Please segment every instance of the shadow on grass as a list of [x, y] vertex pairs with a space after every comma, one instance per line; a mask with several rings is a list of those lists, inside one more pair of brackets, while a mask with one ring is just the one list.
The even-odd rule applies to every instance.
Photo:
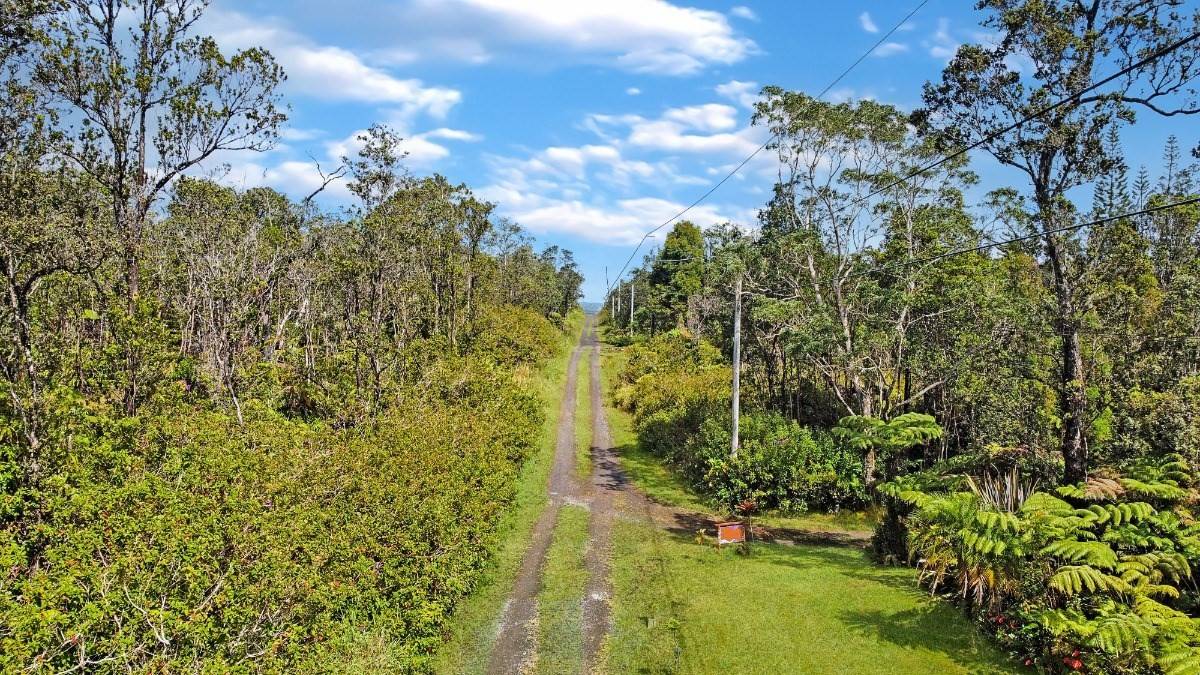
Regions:
[[921, 649], [944, 653], [959, 663], [968, 666], [972, 673], [1021, 673], [1030, 671], [1006, 660], [991, 644], [985, 636], [979, 633], [957, 609], [949, 605], [932, 601], [920, 607], [896, 612], [876, 610], [847, 610], [838, 617], [847, 625], [869, 637], [908, 649]]
[[910, 570], [877, 566], [864, 553], [850, 548], [762, 546], [750, 554], [761, 562], [786, 566], [810, 573], [835, 570], [837, 575], [860, 583], [884, 587], [912, 597], [920, 606], [908, 609], [843, 609], [836, 614], [837, 619], [855, 631], [871, 639], [886, 642], [907, 649], [918, 649], [945, 654], [974, 673], [1030, 672], [1013, 664], [952, 604], [928, 597], [918, 586]]
[[689, 489], [684, 481], [667, 466], [662, 459], [641, 448], [637, 443], [626, 443], [613, 448], [615, 455], [623, 459], [621, 463], [624, 471], [632, 478], [634, 483], [655, 502], [672, 507], [683, 507], [701, 501], [689, 495]]

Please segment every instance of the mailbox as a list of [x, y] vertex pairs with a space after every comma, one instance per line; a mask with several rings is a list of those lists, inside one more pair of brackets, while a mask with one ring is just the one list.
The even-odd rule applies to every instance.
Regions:
[[746, 528], [743, 522], [731, 522], [719, 523], [716, 525], [718, 546], [736, 543], [744, 543], [746, 540]]

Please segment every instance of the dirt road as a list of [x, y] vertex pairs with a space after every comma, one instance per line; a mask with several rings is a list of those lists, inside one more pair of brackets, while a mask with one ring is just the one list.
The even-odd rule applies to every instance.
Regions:
[[[689, 535], [711, 528], [715, 521], [712, 515], [655, 503], [631, 486], [620, 467], [612, 444], [603, 397], [599, 344], [594, 316], [589, 316], [569, 361], [562, 404], [558, 418], [556, 447], [548, 488], [549, 503], [535, 525], [533, 535], [501, 617], [497, 638], [489, 661], [488, 672], [498, 674], [531, 673], [536, 669], [538, 648], [538, 595], [542, 585], [542, 572], [562, 504], [578, 504], [589, 509], [589, 541], [583, 560], [589, 579], [583, 600], [581, 627], [585, 673], [596, 673], [604, 641], [611, 629], [611, 534], [615, 518], [633, 518], [650, 522], [667, 531]], [[590, 479], [578, 481], [575, 471], [575, 424], [588, 422], [576, 419], [578, 378], [581, 363], [587, 363], [592, 434]], [[810, 543], [865, 546], [867, 537], [858, 534], [781, 530], [770, 533], [777, 542], [788, 544]]]
[[[581, 504], [589, 509], [589, 540], [583, 561], [589, 577], [583, 601], [581, 625], [585, 672], [595, 672], [605, 638], [610, 630], [611, 583], [610, 579], [611, 533], [618, 494], [628, 488], [619, 468], [611, 444], [603, 403], [600, 373], [600, 349], [593, 317], [588, 317], [580, 343], [574, 350], [569, 361], [563, 399], [558, 421], [556, 446], [548, 489], [549, 503], [534, 526], [532, 538], [501, 616], [498, 635], [489, 660], [488, 672], [497, 674], [528, 673], [536, 669], [538, 645], [538, 594], [541, 588], [542, 570], [552, 541], [559, 510], [564, 503]], [[591, 444], [592, 469], [589, 481], [582, 483], [574, 477], [575, 448], [576, 396], [580, 365], [586, 357], [589, 367], [589, 393], [593, 432]]]
[[[498, 674], [531, 673], [537, 663], [538, 610], [537, 598], [541, 585], [541, 573], [551, 541], [559, 509], [566, 500], [578, 498], [579, 487], [573, 475], [575, 432], [575, 419], [578, 366], [585, 347], [581, 344], [574, 348], [568, 364], [564, 394], [558, 420], [555, 452], [548, 487], [549, 503], [535, 524], [529, 547], [525, 554], [512, 590], [506, 602], [500, 618], [499, 632], [489, 660], [488, 672]], [[585, 335], [592, 330], [593, 321], [590, 317], [584, 327]]]

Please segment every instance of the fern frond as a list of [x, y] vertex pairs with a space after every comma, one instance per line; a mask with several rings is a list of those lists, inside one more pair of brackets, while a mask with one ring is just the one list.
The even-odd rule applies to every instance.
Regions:
[[1092, 592], [1106, 592], [1127, 593], [1132, 590], [1128, 583], [1118, 577], [1106, 574], [1089, 565], [1068, 565], [1060, 568], [1050, 579], [1049, 586], [1063, 595], [1069, 597], [1077, 595], [1085, 591]]
[[1065, 501], [1045, 492], [1035, 492], [1026, 499], [1019, 512], [1027, 516], [1038, 513], [1061, 516], [1068, 514], [1074, 511], [1073, 507]]
[[1155, 629], [1139, 616], [1125, 613], [1114, 613], [1105, 615], [1096, 621], [1096, 628], [1092, 642], [1096, 646], [1105, 651], [1116, 655], [1120, 655], [1146, 647]]
[[1042, 554], [1049, 555], [1075, 563], [1085, 563], [1093, 567], [1105, 569], [1111, 569], [1117, 566], [1117, 556], [1115, 552], [1107, 543], [1096, 541], [1061, 540], [1049, 544], [1041, 550]]
[[1185, 647], [1164, 654], [1157, 659], [1157, 663], [1166, 675], [1195, 675], [1200, 674], [1200, 650], [1194, 647]]
[[1007, 512], [985, 511], [981, 511], [976, 516], [976, 521], [988, 531], [1001, 530], [999, 531], [1016, 534], [1020, 528], [1020, 522], [1016, 515]]
[[1151, 480], [1145, 481], [1132, 478], [1124, 478], [1120, 482], [1126, 490], [1138, 496], [1171, 501], [1181, 500], [1187, 496], [1188, 492], [1172, 480]]

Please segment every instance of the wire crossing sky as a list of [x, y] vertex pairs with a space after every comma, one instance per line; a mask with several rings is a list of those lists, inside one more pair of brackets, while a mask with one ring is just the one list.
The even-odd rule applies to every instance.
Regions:
[[[777, 177], [766, 128], [750, 126], [753, 103], [763, 85], [823, 94], [831, 102], [870, 98], [909, 111], [919, 106], [922, 83], [936, 78], [960, 44], [988, 41], [972, 4], [942, 0], [836, 3], [616, 0], [604, 3], [558, 3], [541, 0], [347, 0], [339, 4], [272, 0], [215, 0], [201, 27], [226, 50], [255, 46], [269, 48], [289, 74], [284, 93], [293, 108], [279, 147], [265, 154], [239, 153], [219, 157], [202, 168], [238, 186], [269, 185], [301, 199], [321, 183], [317, 162], [327, 171], [358, 148], [357, 136], [374, 122], [388, 123], [405, 138], [406, 165], [415, 175], [441, 174], [497, 204], [497, 215], [517, 221], [536, 237], [538, 246], [557, 245], [574, 251], [586, 278], [585, 297], [593, 302], [605, 296], [605, 265], [611, 273], [649, 229], [682, 213], [702, 227], [726, 221], [752, 226]], [[1122, 139], [1133, 171], [1142, 163], [1153, 166], [1168, 135], [1176, 132], [1185, 148], [1200, 140], [1185, 125], [1146, 114]], [[1007, 169], [980, 160], [972, 165], [986, 187], [1015, 183]], [[354, 202], [342, 182], [321, 195], [322, 205], [336, 209]]]

